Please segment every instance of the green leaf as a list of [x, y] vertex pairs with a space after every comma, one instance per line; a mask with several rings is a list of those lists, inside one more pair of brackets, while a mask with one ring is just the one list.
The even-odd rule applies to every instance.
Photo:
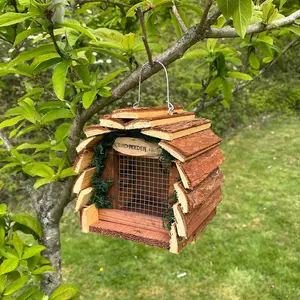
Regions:
[[237, 32], [240, 37], [244, 38], [246, 34], [249, 23], [250, 24], [252, 13], [252, 0], [237, 0], [236, 8], [234, 12], [232, 17], [233, 19], [233, 25]]
[[5, 275], [1, 275], [0, 278], [0, 295], [2, 294], [5, 288], [7, 280], [7, 276], [4, 274]]
[[89, 85], [91, 79], [89, 71], [87, 66], [85, 65], [76, 65], [75, 68], [76, 73], [78, 74], [84, 84]]
[[27, 61], [32, 59], [40, 55], [53, 53], [54, 52], [56, 53], [55, 47], [52, 45], [47, 44], [45, 45], [39, 45], [38, 47], [34, 48], [31, 49], [21, 53], [14, 59], [9, 63], [9, 66], [13, 66], [18, 64], [21, 62]]
[[109, 87], [103, 87], [98, 90], [98, 94], [103, 97], [110, 97], [111, 95], [111, 88]]
[[42, 227], [38, 220], [31, 216], [27, 214], [20, 214], [16, 215], [12, 215], [11, 218], [14, 221], [19, 224], [23, 225], [27, 227], [37, 234], [40, 238], [42, 235]]
[[46, 178], [51, 178], [54, 176], [54, 172], [53, 169], [44, 163], [40, 162], [35, 163], [27, 164], [27, 165], [23, 167], [23, 171], [31, 176], [38, 176]]
[[67, 138], [71, 125], [70, 123], [64, 123], [60, 125], [59, 125], [56, 130], [55, 135], [55, 140], [58, 141], [62, 141], [66, 136]]
[[130, 33], [125, 35], [122, 41], [122, 45], [124, 49], [128, 51], [129, 50], [130, 50], [134, 47], [135, 43], [135, 35], [134, 33]]
[[236, 8], [236, 0], [217, 0], [217, 3], [220, 10], [227, 20], [228, 19], [233, 15], [233, 14]]
[[18, 34], [15, 39], [14, 44], [13, 46], [15, 47], [17, 45], [25, 39], [29, 37], [30, 35], [34, 35], [33, 34], [42, 32], [42, 29], [40, 28], [30, 28], [32, 29], [27, 29]]
[[22, 240], [21, 240], [19, 236], [15, 231], [13, 234], [12, 243], [14, 247], [18, 254], [19, 258], [21, 258], [23, 252], [24, 244]]
[[48, 142], [43, 142], [45, 143], [37, 144], [24, 143], [20, 145], [16, 148], [16, 150], [33, 149], [47, 149], [51, 147], [51, 144]]
[[15, 299], [18, 300], [28, 300], [26, 299], [34, 300], [33, 298], [29, 298], [31, 295], [37, 291], [37, 287], [35, 285], [34, 287], [30, 287], [24, 292]]
[[197, 99], [190, 103], [187, 108], [186, 110], [189, 111], [196, 107], [201, 100], [201, 98], [197, 98]]
[[92, 103], [94, 100], [98, 92], [98, 90], [91, 90], [89, 91], [84, 93], [82, 99], [83, 106], [85, 109], [89, 108]]
[[8, 26], [22, 22], [34, 16], [34, 14], [30, 13], [18, 13], [8, 12], [6, 13], [1, 15], [0, 18], [0, 27], [3, 27]]
[[49, 272], [54, 272], [56, 271], [52, 266], [46, 265], [44, 266], [43, 266], [33, 271], [32, 274], [37, 275], [44, 274], [42, 273]]
[[97, 88], [98, 89], [106, 85], [116, 77], [120, 74], [127, 71], [129, 69], [125, 68], [120, 68], [122, 69], [119, 69], [111, 73], [102, 80], [98, 82], [96, 86]]
[[25, 284], [27, 282], [28, 276], [24, 274], [19, 278], [20, 279], [15, 280], [9, 285], [6, 288], [3, 294], [4, 296], [10, 295], [21, 289]]
[[66, 300], [70, 299], [74, 297], [78, 294], [78, 290], [72, 286], [67, 284], [62, 284], [50, 295], [49, 300]]
[[67, 168], [62, 171], [59, 176], [60, 178], [64, 178], [76, 175], [79, 175], [73, 171], [73, 167], [69, 167], [71, 168]]
[[11, 119], [6, 120], [0, 123], [0, 129], [2, 129], [8, 127], [13, 126], [24, 119], [24, 117], [22, 116], [19, 116], [15, 117]]
[[223, 91], [225, 100], [230, 101], [232, 98], [232, 88], [229, 82], [224, 78], [223, 77], [222, 83], [223, 87]]
[[287, 1], [288, 0], [280, 0], [279, 10], [280, 9], [281, 10], [283, 6]]
[[263, 58], [263, 63], [266, 63], [267, 64], [271, 62], [274, 58], [275, 57], [267, 57]]
[[14, 270], [18, 267], [19, 262], [18, 258], [7, 258], [9, 259], [5, 259], [0, 266], [0, 275], [2, 275], [8, 273], [9, 273]]
[[37, 65], [33, 70], [34, 74], [37, 74], [57, 64], [63, 61], [61, 57], [56, 57], [42, 62]]
[[230, 109], [230, 106], [228, 102], [224, 99], [224, 100], [221, 101], [221, 104], [228, 109]]
[[2, 203], [1, 205], [0, 203], [0, 216], [2, 216], [6, 213], [7, 209], [7, 205]]
[[42, 186], [46, 184], [48, 184], [54, 181], [52, 180], [54, 179], [41, 178], [43, 179], [38, 179], [35, 183], [33, 187], [36, 189], [37, 189]]
[[244, 73], [238, 72], [228, 72], [227, 74], [228, 76], [236, 78], [250, 81], [251, 79], [252, 81], [252, 77], [249, 75]]
[[213, 79], [212, 79], [207, 87], [205, 91], [205, 93], [211, 93], [217, 89], [222, 83], [222, 79], [221, 77], [217, 77]]
[[65, 108], [62, 108], [58, 109], [52, 110], [46, 113], [42, 118], [42, 122], [44, 123], [48, 123], [54, 121], [54, 120], [63, 119], [73, 118], [74, 116], [72, 112], [69, 109]]
[[45, 250], [46, 248], [44, 246], [40, 245], [35, 245], [37, 246], [31, 246], [26, 249], [25, 250], [23, 254], [22, 259], [27, 259], [35, 255], [40, 253], [40, 252]]
[[65, 85], [67, 73], [69, 67], [71, 63], [71, 60], [66, 60], [64, 61], [63, 61], [56, 66], [53, 73], [52, 79], [54, 90], [57, 96], [60, 100], [64, 100], [65, 89]]
[[249, 61], [250, 65], [253, 69], [259, 69], [260, 67], [260, 62], [257, 56], [252, 52], [251, 53], [249, 57]]
[[91, 29], [83, 27], [77, 20], [69, 19], [67, 21], [66, 19], [62, 25], [62, 26], [67, 27], [74, 29], [79, 32], [89, 37], [93, 40], [95, 41], [97, 40]]

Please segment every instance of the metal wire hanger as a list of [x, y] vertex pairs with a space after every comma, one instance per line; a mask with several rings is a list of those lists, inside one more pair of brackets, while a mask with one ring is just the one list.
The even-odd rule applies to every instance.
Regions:
[[[167, 98], [166, 102], [168, 107], [168, 114], [172, 115], [174, 112], [174, 105], [170, 102], [169, 89], [169, 79], [167, 70], [163, 63], [157, 60], [154, 60], [153, 63], [159, 63], [163, 68], [165, 73], [166, 79]], [[142, 73], [145, 66], [149, 64], [147, 63], [145, 63], [142, 67], [139, 74], [139, 82], [138, 97], [138, 101], [133, 104], [133, 108], [138, 108], [141, 98], [141, 83]]]

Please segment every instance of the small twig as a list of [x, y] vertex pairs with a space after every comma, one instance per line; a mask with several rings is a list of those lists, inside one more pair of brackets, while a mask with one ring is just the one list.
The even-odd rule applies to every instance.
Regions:
[[12, 145], [8, 138], [6, 137], [4, 133], [0, 130], [0, 138], [3, 142], [4, 149], [5, 147], [7, 150], [11, 150], [13, 146]]
[[63, 58], [65, 58], [65, 54], [62, 52], [57, 43], [56, 40], [54, 33], [54, 27], [52, 21], [49, 29], [49, 33], [52, 40], [57, 53]]
[[175, 2], [173, 0], [172, 3], [173, 1], [172, 11], [179, 24], [181, 28], [184, 33], [187, 31], [187, 28], [180, 15], [176, 6]]
[[139, 6], [136, 11], [139, 18], [142, 30], [143, 35], [142, 38], [147, 54], [149, 63], [150, 66], [153, 67], [153, 62], [152, 55], [148, 42], [147, 38], [147, 34], [144, 20], [144, 16], [143, 12]]
[[198, 25], [196, 31], [197, 34], [203, 33], [205, 31], [205, 27], [204, 25], [207, 19], [209, 11], [212, 5], [212, 0], [209, 0], [206, 6], [205, 5], [204, 11], [199, 24]]

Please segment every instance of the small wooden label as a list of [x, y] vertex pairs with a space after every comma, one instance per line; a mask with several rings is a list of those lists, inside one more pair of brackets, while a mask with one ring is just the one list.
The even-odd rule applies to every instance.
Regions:
[[159, 156], [161, 152], [161, 148], [157, 145], [159, 144], [147, 142], [142, 139], [125, 137], [120, 137], [115, 140], [115, 141], [113, 145], [113, 149], [123, 154], [134, 156]]

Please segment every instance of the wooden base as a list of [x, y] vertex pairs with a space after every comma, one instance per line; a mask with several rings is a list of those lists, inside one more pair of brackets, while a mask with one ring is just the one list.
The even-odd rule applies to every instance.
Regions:
[[89, 232], [93, 232], [132, 241], [161, 248], [169, 249], [170, 237], [169, 231], [163, 228], [162, 218], [142, 214], [131, 212], [114, 209], [99, 209], [99, 220], [98, 220], [89, 226]]

